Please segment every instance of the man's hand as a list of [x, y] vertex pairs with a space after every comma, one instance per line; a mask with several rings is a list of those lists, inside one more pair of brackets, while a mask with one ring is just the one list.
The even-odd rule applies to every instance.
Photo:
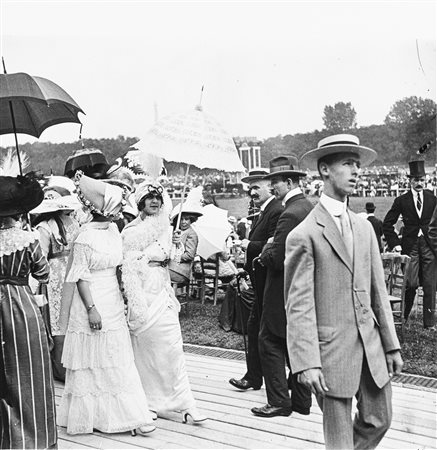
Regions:
[[240, 244], [240, 247], [245, 250], [246, 250], [250, 242], [248, 239], [243, 239]]
[[397, 350], [386, 353], [386, 361], [389, 374], [390, 377], [394, 376], [392, 375], [397, 375], [401, 373], [403, 366], [403, 361], [399, 350]]
[[273, 243], [274, 237], [273, 236], [269, 238], [268, 239], [266, 243], [269, 244]]
[[327, 386], [321, 368], [312, 368], [303, 371], [298, 374], [298, 382], [310, 389], [313, 394], [317, 394], [323, 397], [325, 396], [325, 393], [329, 391]]
[[402, 248], [401, 245], [397, 245], [393, 248], [393, 252], [400, 253], [402, 252]]

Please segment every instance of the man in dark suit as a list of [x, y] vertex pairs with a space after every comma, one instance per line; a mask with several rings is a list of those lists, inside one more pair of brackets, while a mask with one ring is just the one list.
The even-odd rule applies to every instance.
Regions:
[[371, 223], [376, 235], [379, 248], [379, 251], [382, 252], [383, 250], [382, 242], [383, 230], [383, 224], [381, 220], [375, 217], [375, 216], [374, 212], [376, 208], [373, 202], [367, 202], [365, 206], [365, 207], [367, 214], [367, 220]]
[[[251, 197], [255, 206], [259, 207], [260, 211], [254, 220], [248, 238], [243, 240], [241, 246], [246, 249], [246, 263], [244, 267], [249, 274], [253, 286], [255, 286], [254, 274], [252, 270], [252, 264], [254, 259], [260, 254], [263, 247], [266, 243], [274, 234], [279, 217], [283, 209], [281, 201], [276, 199], [271, 193], [270, 184], [270, 180], [263, 180], [263, 177], [269, 173], [263, 169], [255, 169], [249, 172], [249, 176], [242, 178], [242, 182], [248, 183]], [[247, 372], [241, 379], [231, 378], [228, 383], [239, 389], [244, 390], [251, 388], [255, 390], [259, 390], [263, 383], [262, 369], [258, 349], [258, 342], [259, 326], [262, 309], [262, 300], [259, 295], [255, 295], [255, 301], [252, 307], [247, 324], [248, 345], [247, 362]], [[257, 280], [258, 284], [264, 284], [263, 274], [258, 274]]]
[[[260, 325], [259, 342], [259, 350], [262, 368], [266, 386], [267, 398], [268, 403], [261, 407], [252, 408], [252, 413], [260, 417], [288, 416], [294, 411], [304, 414], [309, 414], [311, 403], [311, 392], [305, 387], [297, 383], [297, 377], [293, 375], [287, 380], [285, 363], [289, 364], [287, 352], [286, 333], [286, 319], [284, 301], [284, 272], [285, 242], [289, 232], [293, 229], [306, 217], [313, 207], [311, 203], [304, 196], [299, 186], [299, 178], [306, 176], [306, 173], [295, 170], [297, 159], [281, 156], [270, 161], [270, 173], [265, 177], [270, 180], [276, 198], [282, 201], [284, 209], [279, 218], [274, 237], [270, 239], [264, 247], [260, 256], [260, 263], [267, 268], [266, 280], [263, 298], [263, 308]], [[291, 388], [291, 399], [289, 392]]]
[[[423, 321], [425, 329], [435, 326], [436, 321], [435, 308], [436, 286], [436, 260], [428, 234], [428, 228], [436, 203], [436, 198], [431, 191], [424, 189], [425, 183], [425, 164], [424, 160], [409, 161], [410, 171], [410, 180], [411, 190], [395, 199], [393, 205], [386, 215], [383, 225], [384, 233], [389, 248], [396, 252], [401, 252], [411, 257], [411, 274], [405, 296], [405, 307], [404, 316], [407, 320], [413, 305], [419, 283], [423, 289]], [[393, 227], [402, 213], [404, 228], [401, 242]]]
[[433, 251], [436, 258], [437, 258], [437, 206], [436, 206], [433, 213], [428, 229], [428, 236], [430, 240], [431, 244], [431, 248]]

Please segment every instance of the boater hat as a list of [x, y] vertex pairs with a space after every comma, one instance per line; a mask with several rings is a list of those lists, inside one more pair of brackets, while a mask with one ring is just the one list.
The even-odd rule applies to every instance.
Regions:
[[257, 180], [262, 179], [267, 175], [269, 174], [268, 170], [263, 168], [256, 168], [249, 171], [249, 174], [241, 179], [241, 182], [245, 183], [249, 183], [254, 181]]
[[292, 157], [284, 156], [279, 156], [269, 161], [270, 173], [265, 176], [264, 179], [268, 179], [272, 178], [276, 176], [284, 176], [289, 178], [294, 177], [304, 177], [308, 175], [306, 173], [295, 169], [298, 162], [297, 157], [291, 156]]
[[339, 134], [335, 135], [329, 136], [319, 141], [317, 148], [306, 152], [301, 158], [301, 166], [313, 170], [318, 170], [318, 161], [322, 158], [329, 155], [340, 153], [347, 153], [359, 155], [361, 164], [364, 166], [369, 164], [375, 160], [378, 154], [372, 149], [360, 145], [358, 137], [348, 134]]

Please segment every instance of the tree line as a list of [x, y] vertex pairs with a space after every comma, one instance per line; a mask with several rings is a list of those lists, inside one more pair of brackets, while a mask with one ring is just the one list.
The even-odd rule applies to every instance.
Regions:
[[[361, 127], [357, 127], [356, 112], [351, 103], [339, 102], [334, 105], [326, 105], [323, 112], [323, 129], [310, 132], [284, 135], [268, 138], [261, 143], [261, 162], [263, 167], [268, 167], [268, 161], [276, 156], [292, 153], [299, 157], [307, 151], [317, 146], [318, 141], [333, 133], [350, 133], [359, 137], [361, 143], [376, 150], [379, 156], [373, 165], [390, 165], [405, 166], [420, 148], [427, 150], [426, 160], [428, 165], [434, 165], [436, 161], [436, 104], [433, 100], [416, 97], [408, 97], [394, 103], [385, 119], [384, 124]], [[87, 148], [97, 148], [104, 153], [110, 164], [125, 153], [140, 139], [136, 137], [125, 137], [120, 135], [115, 138], [93, 139], [85, 139], [71, 143], [61, 143], [39, 142], [22, 144], [19, 149], [25, 152], [30, 158], [31, 165], [29, 169], [47, 174], [63, 174], [66, 159], [83, 146]], [[180, 174], [180, 164], [170, 162], [165, 164], [169, 174]], [[7, 149], [0, 147], [3, 152]]]

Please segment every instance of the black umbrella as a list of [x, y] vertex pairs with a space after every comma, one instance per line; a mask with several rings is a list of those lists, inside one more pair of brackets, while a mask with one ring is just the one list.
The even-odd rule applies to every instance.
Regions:
[[28, 134], [38, 138], [45, 129], [55, 124], [71, 122], [76, 123], [81, 123], [78, 117], [78, 113], [83, 111], [77, 104], [61, 87], [49, 80], [41, 77], [31, 76], [24, 73], [7, 74], [3, 60], [4, 74], [0, 74], [0, 134], [14, 133], [20, 171], [22, 173], [21, 163], [18, 144], [17, 133]]

